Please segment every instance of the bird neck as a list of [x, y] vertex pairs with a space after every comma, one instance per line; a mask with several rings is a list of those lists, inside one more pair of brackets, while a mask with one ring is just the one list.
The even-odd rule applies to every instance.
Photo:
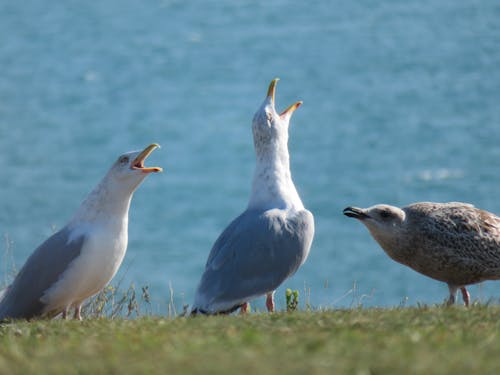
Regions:
[[90, 193], [82, 203], [72, 220], [72, 222], [76, 221], [81, 222], [96, 222], [102, 225], [110, 226], [120, 228], [128, 226], [128, 213], [133, 192], [122, 186], [107, 175], [106, 175], [96, 187]]
[[273, 144], [267, 145], [256, 145], [256, 166], [254, 174], [251, 193], [248, 208], [253, 209], [257, 208], [264, 209], [279, 208], [284, 209], [289, 208], [302, 209], [303, 205], [293, 183], [291, 175], [288, 148], [286, 141], [282, 142], [277, 141]]
[[407, 264], [408, 259], [412, 256], [411, 254], [417, 249], [418, 245], [414, 243], [410, 245], [408, 238], [412, 239], [403, 228], [400, 233], [393, 233], [395, 232], [388, 233], [369, 227], [368, 228], [371, 234], [381, 247], [391, 259], [403, 264]]

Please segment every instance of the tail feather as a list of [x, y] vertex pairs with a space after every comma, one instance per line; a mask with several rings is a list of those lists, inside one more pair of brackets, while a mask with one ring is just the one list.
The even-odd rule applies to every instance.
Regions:
[[200, 308], [193, 308], [190, 313], [189, 316], [206, 315], [210, 314], [206, 311]]
[[243, 304], [238, 304], [226, 310], [220, 311], [211, 312], [203, 309], [201, 308], [194, 307], [191, 311], [190, 316], [203, 315], [227, 315], [232, 313], [238, 309], [242, 307]]

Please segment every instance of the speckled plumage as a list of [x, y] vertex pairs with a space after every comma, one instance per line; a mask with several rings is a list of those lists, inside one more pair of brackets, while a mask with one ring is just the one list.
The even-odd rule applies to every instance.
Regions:
[[450, 303], [454, 302], [457, 289], [462, 289], [464, 300], [468, 305], [468, 295], [465, 286], [483, 281], [500, 279], [500, 218], [489, 212], [476, 208], [469, 204], [457, 202], [443, 203], [420, 202], [401, 208], [385, 205], [379, 205], [364, 209], [349, 207], [344, 210], [345, 215], [359, 219], [365, 224], [374, 238], [391, 258], [425, 275], [448, 284], [450, 291]]

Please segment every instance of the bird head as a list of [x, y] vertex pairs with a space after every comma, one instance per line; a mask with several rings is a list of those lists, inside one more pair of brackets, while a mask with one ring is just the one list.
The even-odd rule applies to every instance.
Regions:
[[406, 212], [397, 207], [383, 204], [379, 204], [368, 208], [348, 207], [343, 210], [344, 215], [357, 219], [363, 223], [368, 229], [377, 242], [385, 249], [392, 244], [396, 241], [400, 234], [406, 217]]
[[290, 119], [293, 113], [303, 102], [299, 101], [293, 104], [279, 114], [275, 108], [275, 91], [276, 85], [279, 79], [277, 78], [272, 80], [268, 89], [266, 98], [254, 116], [252, 125], [254, 140], [256, 146], [263, 146], [282, 141], [287, 142], [288, 138], [288, 129]]
[[153, 151], [155, 149], [161, 147], [157, 144], [151, 144], [141, 151], [133, 151], [121, 155], [113, 165], [108, 175], [118, 184], [122, 185], [125, 188], [134, 191], [147, 175], [151, 173], [161, 172], [163, 168], [157, 167], [147, 167], [143, 164], [147, 158]]

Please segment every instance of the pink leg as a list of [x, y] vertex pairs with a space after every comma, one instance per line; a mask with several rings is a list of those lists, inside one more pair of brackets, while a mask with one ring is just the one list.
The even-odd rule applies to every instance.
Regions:
[[461, 287], [460, 289], [462, 293], [462, 297], [466, 307], [468, 307], [470, 302], [470, 295], [466, 288], [465, 287]]
[[246, 302], [242, 304], [240, 308], [240, 314], [244, 314], [248, 313], [249, 308], [249, 304]]
[[274, 297], [274, 292], [270, 292], [272, 293], [268, 293], [266, 299], [266, 305], [268, 312], [274, 312], [275, 308], [274, 300], [273, 295]]
[[80, 320], [80, 321], [82, 320], [81, 313], [81, 304], [79, 304], [75, 307], [74, 314], [74, 319]]

